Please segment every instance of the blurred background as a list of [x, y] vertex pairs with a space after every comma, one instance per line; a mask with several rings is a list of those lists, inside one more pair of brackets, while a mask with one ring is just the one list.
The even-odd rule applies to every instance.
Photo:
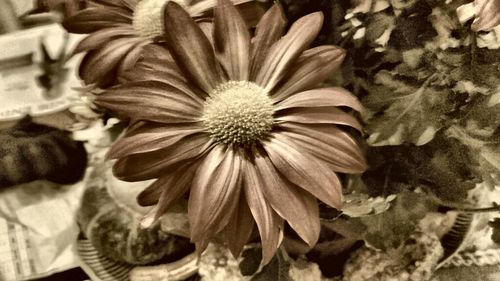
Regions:
[[67, 34], [60, 25], [61, 21], [84, 7], [84, 1], [44, 0], [0, 0], [0, 281], [21, 280], [85, 280], [90, 279], [79, 267], [75, 243], [79, 231], [75, 219], [83, 189], [82, 180], [87, 162], [86, 152], [81, 142], [77, 142], [65, 129], [76, 121], [68, 109], [72, 103], [73, 88], [81, 85], [74, 72], [78, 57], [69, 60], [69, 52], [79, 38]]

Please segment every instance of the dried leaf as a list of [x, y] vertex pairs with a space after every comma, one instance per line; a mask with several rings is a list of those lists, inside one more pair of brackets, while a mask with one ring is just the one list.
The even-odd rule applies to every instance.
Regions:
[[393, 200], [398, 196], [394, 195], [390, 195], [387, 197], [370, 197], [365, 194], [356, 193], [352, 193], [344, 196], [342, 211], [344, 214], [350, 217], [362, 217], [366, 216], [375, 215], [382, 213], [389, 209]]

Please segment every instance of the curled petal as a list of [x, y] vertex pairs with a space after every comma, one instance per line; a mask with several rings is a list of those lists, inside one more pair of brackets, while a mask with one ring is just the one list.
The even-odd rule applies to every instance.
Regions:
[[198, 165], [190, 163], [186, 165], [181, 165], [170, 173], [161, 177], [151, 185], [138, 195], [137, 199], [139, 204], [143, 206], [157, 204], [152, 213], [144, 218], [141, 225], [145, 227], [152, 225], [156, 221], [178, 200], [188, 191], [191, 185], [192, 179], [198, 166]]
[[363, 106], [355, 96], [345, 89], [340, 87], [331, 87], [329, 88], [321, 88], [297, 93], [277, 103], [276, 108], [277, 111], [293, 108], [308, 107], [336, 107], [343, 106], [351, 108], [361, 113], [364, 111]]
[[277, 83], [281, 80], [289, 66], [294, 63], [295, 59], [311, 44], [318, 34], [321, 28], [323, 21], [323, 14], [320, 12], [316, 12], [305, 16], [296, 21], [291, 27], [287, 34], [283, 37], [271, 47], [264, 60], [262, 67], [256, 77], [256, 83], [262, 86], [268, 92], [272, 90]]
[[285, 179], [275, 168], [272, 162], [265, 156], [257, 155], [255, 162], [258, 174], [263, 183], [263, 190], [266, 199], [272, 207], [297, 233], [311, 248], [316, 244], [319, 237], [320, 228], [319, 213], [317, 202], [311, 194], [297, 187]]
[[124, 56], [118, 68], [118, 73], [122, 73], [133, 68], [142, 55], [143, 51], [143, 46], [149, 43], [150, 42], [145, 41], [137, 44]]
[[308, 153], [303, 153], [304, 149], [299, 150], [294, 142], [284, 133], [276, 132], [270, 140], [263, 143], [264, 148], [267, 152], [272, 162], [279, 172], [288, 180], [312, 194], [325, 203], [332, 207], [340, 209], [342, 195], [341, 184], [336, 174], [323, 162], [318, 161]]
[[203, 32], [185, 10], [173, 1], [169, 1], [166, 6], [164, 13], [164, 22], [166, 33], [165, 37], [167, 45], [179, 67], [203, 90], [209, 93], [222, 81], [214, 51], [209, 41]]
[[214, 26], [212, 22], [199, 22], [198, 25], [205, 35], [212, 45], [214, 45]]
[[188, 205], [188, 216], [191, 227], [191, 241], [197, 242], [203, 239], [211, 238], [215, 234], [222, 230], [228, 223], [236, 208], [240, 194], [241, 178], [240, 174], [241, 166], [241, 158], [238, 152], [228, 148], [218, 145], [211, 150], [206, 156], [196, 173], [193, 180]]
[[[170, 178], [171, 174], [162, 177], [150, 185], [140, 193], [137, 197], [137, 203], [141, 206], [149, 206], [156, 205], [158, 202], [161, 195], [164, 190], [163, 188], [165, 187], [164, 183], [166, 180], [166, 178]], [[155, 212], [152, 212], [153, 217], [156, 212], [156, 209]], [[163, 183], [159, 181], [163, 179]]]
[[290, 72], [284, 79], [284, 84], [277, 87], [272, 94], [274, 100], [283, 100], [297, 92], [310, 89], [322, 82], [332, 75], [332, 72], [340, 66], [345, 56], [345, 51], [341, 48], [334, 46], [320, 46], [305, 51], [297, 60], [293, 66]]
[[113, 78], [114, 72], [124, 55], [125, 55], [139, 43], [137, 39], [127, 38], [122, 38], [110, 41], [101, 48], [93, 50], [86, 54], [80, 65], [79, 72], [80, 77], [84, 80], [86, 84], [101, 84], [108, 80]]
[[122, 83], [151, 80], [160, 81], [170, 85], [186, 93], [196, 93], [196, 96], [201, 97], [203, 101], [206, 94], [189, 84], [186, 78], [167, 49], [162, 46], [154, 44], [149, 44], [142, 47], [142, 51], [139, 59], [133, 68], [129, 69], [124, 69], [119, 74], [118, 80]]
[[204, 101], [206, 94], [189, 84], [186, 78], [182, 72], [178, 67], [175, 61], [168, 50], [162, 46], [159, 46], [155, 44], [150, 44], [142, 47], [141, 57], [134, 67], [119, 73], [119, 81], [124, 82], [128, 82], [152, 80], [159, 81], [170, 85], [186, 93], [196, 93], [196, 96], [201, 97]]

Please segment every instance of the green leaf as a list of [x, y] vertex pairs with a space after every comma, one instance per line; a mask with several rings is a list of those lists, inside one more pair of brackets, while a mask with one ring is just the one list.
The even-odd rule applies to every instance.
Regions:
[[367, 226], [367, 230], [364, 236], [364, 240], [369, 244], [381, 250], [385, 250], [399, 247], [412, 234], [420, 220], [430, 211], [434, 208], [426, 195], [412, 192], [404, 192], [399, 194], [394, 205], [387, 211], [381, 214], [375, 216], [360, 218], [361, 221]]
[[[495, 124], [495, 129], [490, 127], [484, 128], [477, 127], [479, 123], [475, 123], [471, 120], [468, 127], [465, 128], [457, 125], [450, 127], [446, 132], [447, 136], [456, 139], [466, 146], [468, 147], [470, 156], [475, 160], [471, 165], [472, 167], [476, 169], [476, 173], [482, 174], [485, 182], [494, 181], [491, 185], [500, 184], [500, 157], [500, 127]], [[484, 111], [489, 112], [486, 108]], [[490, 123], [494, 123], [493, 119]], [[495, 116], [500, 116], [500, 115], [492, 115]]]
[[279, 250], [271, 262], [262, 268], [263, 269], [249, 280], [254, 281], [298, 281], [296, 280], [292, 280], [288, 273], [290, 266], [288, 259], [283, 252], [283, 250]]
[[369, 144], [376, 146], [385, 145], [399, 145], [408, 141], [417, 145], [423, 145], [432, 140], [435, 134], [443, 125], [442, 116], [451, 110], [452, 106], [446, 94], [430, 86], [438, 76], [432, 75], [419, 85], [415, 85], [397, 77], [397, 75], [387, 71], [380, 71], [375, 77], [375, 82], [382, 86], [373, 89], [371, 94], [364, 101], [367, 107], [374, 110], [377, 115], [368, 122], [367, 130], [371, 136], [368, 140]]
[[467, 192], [474, 187], [480, 180], [481, 174], [476, 171], [473, 166], [475, 162], [474, 158], [470, 156], [468, 147], [456, 140], [448, 138], [439, 133], [438, 136], [429, 143], [423, 146], [417, 146], [409, 144], [398, 146], [388, 146], [372, 148], [368, 150], [367, 158], [370, 169], [363, 174], [362, 178], [372, 196], [377, 196], [397, 193], [406, 190], [413, 190], [418, 187], [437, 196], [445, 201], [459, 202], [464, 200], [467, 196]]
[[256, 273], [259, 268], [262, 258], [262, 248], [260, 247], [254, 247], [246, 249], [242, 252], [242, 260], [239, 264], [239, 267], [241, 272], [243, 276], [250, 276]]
[[344, 196], [343, 200], [342, 213], [350, 217], [361, 217], [375, 215], [382, 213], [389, 209], [391, 203], [396, 197], [396, 195], [390, 195], [387, 197], [369, 197], [368, 195], [359, 193], [352, 193]]

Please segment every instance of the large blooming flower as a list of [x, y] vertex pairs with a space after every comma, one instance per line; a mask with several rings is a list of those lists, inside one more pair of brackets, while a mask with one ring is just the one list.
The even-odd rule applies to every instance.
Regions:
[[[291, 26], [287, 34], [282, 36], [286, 24], [280, 7], [276, 4], [262, 17], [252, 38], [242, 18], [229, 0], [221, 0], [214, 14], [213, 36], [207, 36], [180, 5], [170, 2], [165, 9], [164, 25], [169, 31], [165, 41], [178, 68], [164, 67], [159, 59], [157, 77], [151, 70], [145, 77], [142, 70], [137, 70], [138, 79], [152, 79], [127, 83], [108, 90], [96, 99], [97, 104], [130, 117], [133, 121], [124, 136], [114, 144], [109, 153], [109, 157], [118, 159], [114, 166], [114, 174], [122, 180], [135, 181], [157, 178], [155, 182], [141, 193], [138, 199], [142, 205], [154, 205], [152, 219], [159, 218], [180, 196], [189, 191], [188, 215], [190, 223], [191, 238], [197, 245], [198, 250], [203, 250], [214, 235], [223, 233], [233, 254], [238, 255], [247, 241], [256, 222], [263, 246], [263, 263], [269, 262], [280, 243], [285, 220], [311, 248], [317, 241], [320, 230], [317, 198], [330, 206], [339, 208], [341, 204], [341, 184], [335, 172], [358, 173], [365, 169], [364, 158], [355, 140], [341, 128], [350, 127], [361, 130], [358, 120], [342, 109], [361, 111], [362, 107], [355, 97], [345, 90], [337, 87], [315, 88], [339, 66], [345, 54], [343, 49], [333, 46], [321, 46], [308, 49], [322, 26], [323, 17], [322, 13], [314, 13], [301, 18]], [[157, 57], [170, 57], [167, 52]]]
[[[200, 20], [205, 18], [201, 16], [216, 5], [216, 0], [88, 0], [89, 6], [63, 22], [63, 26], [69, 31], [75, 33], [90, 34], [79, 43], [73, 53], [88, 52], [79, 67], [79, 74], [86, 84], [93, 84], [108, 85], [114, 81], [117, 71], [129, 69], [133, 67], [140, 56], [144, 46], [162, 39], [165, 32], [162, 21], [164, 5], [170, 1], [174, 1], [184, 6], [191, 16]], [[232, 0], [236, 4], [242, 4], [254, 1], [255, 0]], [[256, 6], [245, 7], [247, 12], [255, 12]]]

